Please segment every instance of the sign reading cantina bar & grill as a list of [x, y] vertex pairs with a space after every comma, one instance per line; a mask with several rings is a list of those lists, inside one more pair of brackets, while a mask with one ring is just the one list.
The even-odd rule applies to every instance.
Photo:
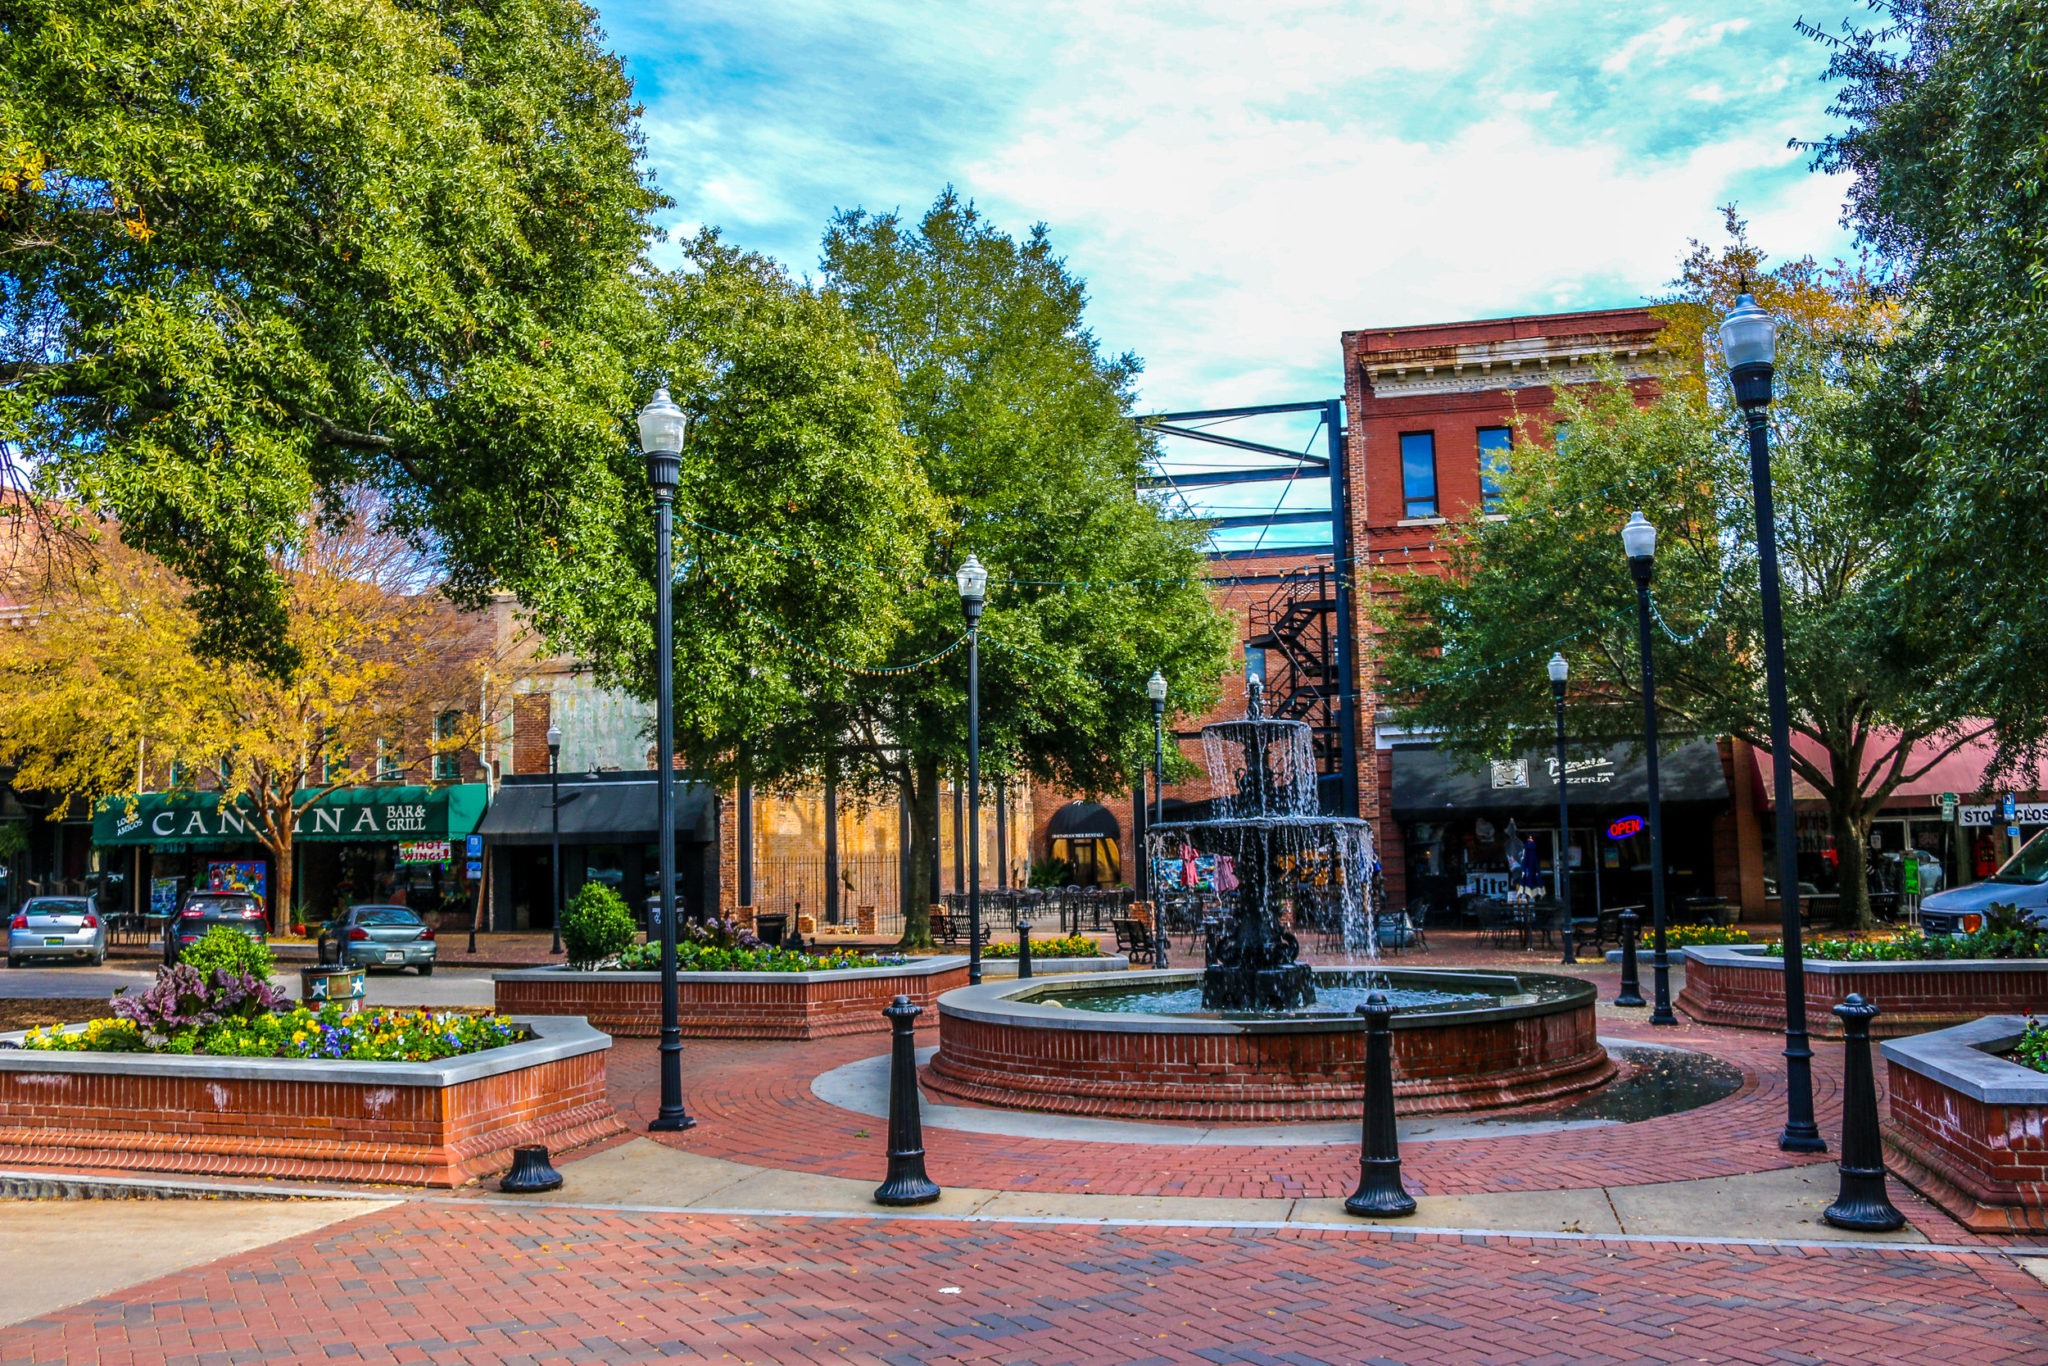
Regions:
[[[487, 801], [483, 784], [459, 784], [429, 789], [417, 786], [347, 788], [330, 792], [301, 812], [293, 830], [296, 840], [373, 843], [460, 838], [475, 826]], [[248, 842], [258, 838], [259, 825], [246, 797], [224, 807], [215, 795], [203, 793], [148, 793], [135, 797], [116, 797], [103, 800], [94, 817], [94, 844], [102, 846]]]

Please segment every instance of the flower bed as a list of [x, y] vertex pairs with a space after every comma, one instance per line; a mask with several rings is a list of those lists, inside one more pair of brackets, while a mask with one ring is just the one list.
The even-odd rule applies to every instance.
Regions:
[[[679, 940], [677, 947], [678, 970], [694, 972], [808, 972], [901, 966], [910, 961], [904, 954], [873, 955], [850, 949], [836, 949], [820, 954], [761, 945], [746, 947]], [[601, 971], [659, 971], [661, 944], [655, 941], [633, 946], [594, 967]]]
[[[1846, 961], [1809, 958], [1805, 963], [1808, 1030], [1816, 1036], [1839, 1037], [1842, 1025], [1831, 1009], [1855, 992], [1883, 1008], [1872, 1025], [1875, 1036], [1893, 1038], [1959, 1025], [1986, 1015], [2023, 1014], [2048, 999], [2048, 959], [1926, 959], [1895, 961]], [[1783, 961], [1765, 945], [1685, 948], [1685, 982], [1676, 1002], [1680, 1009], [1704, 1023], [1781, 1031], [1785, 1021]]]
[[[1886, 1065], [1889, 1117], [1885, 1128], [1889, 1165], [1904, 1180], [1977, 1233], [2048, 1233], [2048, 1075], [2008, 1054], [2029, 1046], [2027, 1021], [2017, 1016], [1995, 1016], [1881, 1045]], [[2043, 1036], [2036, 1032], [2030, 1050], [2038, 1055]]]
[[[829, 966], [810, 969], [779, 968], [749, 971], [678, 971], [678, 1011], [681, 1030], [688, 1037], [803, 1039], [888, 1030], [882, 1010], [898, 993], [930, 1008], [940, 993], [966, 984], [968, 959], [962, 955], [945, 955], [866, 967], [839, 966], [845, 959], [825, 959]], [[660, 1031], [660, 972], [551, 966], [494, 973], [495, 1009], [510, 1015], [579, 1015], [616, 1037], [657, 1037]]]
[[[559, 1151], [623, 1132], [607, 1096], [605, 1060], [611, 1041], [581, 1019], [506, 1020], [519, 1039], [432, 1061], [369, 1061], [315, 1056], [259, 1057], [53, 1047], [0, 1047], [0, 1162], [22, 1165], [134, 1169], [200, 1174], [455, 1186], [508, 1168], [512, 1147], [539, 1142]], [[119, 1022], [96, 1021], [82, 1029], [115, 1027]], [[20, 1034], [0, 1042], [27, 1043]]]
[[[1032, 951], [1034, 962], [1040, 959], [1085, 959], [1105, 956], [1098, 943], [1084, 934], [1052, 938], [1033, 938]], [[1015, 939], [995, 941], [983, 946], [983, 959], [1015, 959], [1020, 951]]]
[[348, 1015], [336, 1004], [314, 1011], [301, 1006], [287, 1012], [221, 1021], [169, 1036], [153, 1036], [136, 1020], [124, 1017], [92, 1021], [79, 1028], [29, 1029], [19, 1046], [28, 1050], [76, 1052], [139, 1052], [205, 1056], [347, 1059], [361, 1061], [431, 1061], [475, 1053], [521, 1041], [526, 1031], [509, 1019], [461, 1013], [407, 1012], [368, 1010]]

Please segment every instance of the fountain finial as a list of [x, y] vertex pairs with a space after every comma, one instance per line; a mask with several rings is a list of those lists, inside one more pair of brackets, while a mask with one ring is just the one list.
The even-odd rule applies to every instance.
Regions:
[[1246, 720], [1259, 720], [1264, 718], [1263, 695], [1263, 679], [1256, 674], [1248, 674], [1246, 685]]

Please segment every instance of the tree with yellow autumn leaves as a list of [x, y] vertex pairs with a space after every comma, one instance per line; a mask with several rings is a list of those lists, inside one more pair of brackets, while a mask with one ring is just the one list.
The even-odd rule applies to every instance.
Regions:
[[499, 706], [490, 688], [492, 639], [486, 619], [458, 613], [436, 588], [432, 565], [402, 539], [378, 528], [375, 508], [360, 504], [308, 527], [300, 549], [278, 559], [290, 645], [300, 665], [283, 679], [247, 661], [210, 658], [195, 648], [201, 624], [190, 603], [193, 586], [160, 561], [123, 543], [110, 527], [14, 538], [24, 552], [0, 573], [14, 610], [0, 634], [0, 762], [15, 767], [15, 785], [91, 803], [126, 800], [143, 790], [197, 791], [243, 810], [253, 836], [275, 860], [274, 908], [293, 909], [293, 833], [304, 811], [341, 787], [381, 780], [431, 781], [439, 758], [467, 768]]

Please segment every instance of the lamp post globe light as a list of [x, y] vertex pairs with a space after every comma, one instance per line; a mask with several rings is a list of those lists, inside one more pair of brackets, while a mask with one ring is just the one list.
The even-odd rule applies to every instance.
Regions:
[[1654, 526], [1637, 509], [1621, 532], [1637, 594], [1639, 650], [1641, 665], [1651, 873], [1652, 913], [1654, 932], [1653, 970], [1654, 982], [1652, 1025], [1674, 1026], [1678, 1023], [1671, 1009], [1666, 929], [1665, 861], [1663, 852], [1658, 747], [1649, 589], [1653, 575], [1657, 534]]
[[560, 927], [564, 906], [563, 896], [564, 884], [561, 866], [559, 820], [560, 799], [559, 790], [559, 759], [562, 737], [560, 727], [552, 723], [545, 735], [549, 758], [551, 829], [551, 896], [553, 905], [551, 954], [562, 954], [564, 950], [560, 933]]
[[1745, 288], [1720, 327], [1720, 341], [1734, 395], [1746, 418], [1760, 577], [1760, 596], [1773, 771], [1786, 1011], [1787, 1120], [1778, 1142], [1782, 1150], [1808, 1152], [1826, 1151], [1814, 1117], [1800, 919], [1798, 866], [1789, 729], [1789, 708], [1767, 416], [1771, 401], [1777, 324]]
[[979, 864], [979, 794], [978, 629], [986, 598], [987, 570], [972, 553], [956, 572], [956, 581], [968, 627], [968, 780], [969, 832], [967, 856], [969, 939], [969, 985], [979, 985], [982, 980], [981, 945], [981, 906]]
[[[1146, 683], [1146, 693], [1152, 704], [1155, 738], [1154, 781], [1154, 825], [1163, 823], [1163, 722], [1168, 692], [1167, 680], [1156, 668]], [[1160, 896], [1156, 899], [1153, 930], [1154, 950], [1154, 966], [1162, 970], [1169, 966], [1165, 929], [1164, 898]], [[1149, 860], [1149, 849], [1136, 850], [1138, 857]]]
[[1559, 819], [1559, 833], [1555, 848], [1555, 872], [1556, 894], [1561, 910], [1562, 964], [1576, 964], [1569, 876], [1569, 809], [1565, 722], [1565, 695], [1570, 666], [1561, 652], [1555, 652], [1547, 665], [1554, 707]]
[[679, 1131], [694, 1127], [695, 1121], [684, 1109], [681, 1080], [681, 1040], [678, 1011], [674, 804], [672, 561], [673, 504], [687, 419], [663, 385], [636, 419], [655, 504], [656, 528], [656, 596], [657, 744], [656, 748], [662, 1015], [659, 1051], [659, 1109], [649, 1128], [654, 1131]]

